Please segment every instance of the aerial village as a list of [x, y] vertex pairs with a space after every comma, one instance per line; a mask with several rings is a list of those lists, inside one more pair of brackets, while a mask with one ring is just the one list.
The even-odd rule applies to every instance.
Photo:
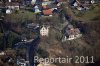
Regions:
[[[100, 1], [98, 0], [0, 0], [0, 19], [1, 25], [0, 25], [2, 30], [0, 30], [1, 31], [4, 33], [4, 38], [6, 41], [5, 36], [8, 35], [10, 34], [8, 33], [14, 32], [18, 34], [20, 38], [19, 41], [17, 39], [12, 46], [14, 45], [13, 49], [13, 51], [11, 47], [9, 50], [1, 51], [0, 49], [0, 59], [1, 57], [0, 62], [0, 66], [59, 66], [59, 65], [53, 65], [49, 63], [46, 63], [42, 62], [42, 63], [38, 61], [33, 63], [34, 59], [32, 59], [35, 55], [33, 54], [37, 53], [39, 47], [38, 46], [40, 41], [44, 40], [44, 42], [48, 39], [49, 42], [48, 43], [53, 41], [49, 41], [50, 39], [54, 40], [53, 38], [49, 39], [50, 36], [51, 38], [55, 34], [57, 35], [58, 42], [60, 43], [64, 43], [68, 42], [71, 43], [72, 41], [79, 40], [82, 38], [83, 38], [84, 34], [83, 28], [80, 24], [80, 23], [76, 25], [76, 22], [81, 22], [81, 20], [77, 20], [77, 18], [75, 18], [73, 14], [71, 14], [70, 10], [71, 8], [74, 12], [75, 10], [74, 14], [80, 13], [83, 14], [91, 9], [91, 6], [97, 5]], [[29, 12], [25, 12], [25, 11], [29, 11], [32, 16], [36, 16], [34, 17], [29, 17], [28, 16], [24, 18], [25, 19], [30, 18], [30, 20], [31, 21], [31, 19], [32, 18], [34, 22], [30, 22], [28, 22], [28, 21], [22, 24], [22, 25], [26, 24], [25, 25], [24, 27], [21, 26], [22, 28], [20, 32], [20, 28], [15, 28], [16, 24], [20, 24], [18, 23], [13, 24], [15, 23], [10, 24], [11, 16], [13, 17], [13, 18], [12, 22], [15, 21], [19, 20], [23, 17], [25, 17], [19, 15], [15, 18], [14, 15], [16, 15], [15, 13], [21, 14], [18, 12], [20, 12], [24, 15]], [[22, 47], [26, 48], [26, 52], [20, 51], [19, 52], [19, 48], [22, 48]], [[7, 31], [5, 30], [3, 30], [4, 25], [7, 25]], [[74, 22], [74, 20], [75, 19], [78, 21]], [[5, 56], [4, 60], [2, 57]], [[23, 53], [22, 55], [19, 53]], [[2, 63], [6, 63], [5, 65]], [[70, 65], [68, 66], [72, 66], [74, 65]], [[21, 18], [19, 19], [15, 19], [18, 18]], [[52, 32], [53, 30], [55, 33]], [[19, 31], [17, 31], [18, 29], [19, 29]], [[35, 38], [32, 37], [35, 36]], [[6, 45], [5, 45], [3, 46], [8, 46]], [[63, 66], [61, 64], [60, 66]], [[6, 43], [5, 40], [4, 42]], [[59, 52], [61, 53], [60, 50]], [[13, 16], [11, 15], [13, 14]], [[23, 18], [22, 20], [23, 22]], [[24, 49], [20, 49], [22, 50]], [[22, 31], [24, 32], [21, 32]], [[24, 57], [21, 57], [22, 56]]]

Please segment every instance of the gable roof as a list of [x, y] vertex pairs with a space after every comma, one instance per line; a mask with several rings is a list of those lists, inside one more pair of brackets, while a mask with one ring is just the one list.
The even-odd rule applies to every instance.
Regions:
[[8, 2], [7, 1], [6, 6], [19, 6], [19, 3], [18, 2], [14, 2], [10, 3]]
[[77, 28], [71, 28], [73, 29], [66, 30], [66, 34], [69, 35], [75, 35], [80, 34], [80, 30]]
[[51, 9], [46, 9], [48, 10], [43, 10], [43, 14], [46, 15], [52, 15], [52, 11], [54, 10]]
[[56, 0], [59, 2], [63, 2], [65, 0]]

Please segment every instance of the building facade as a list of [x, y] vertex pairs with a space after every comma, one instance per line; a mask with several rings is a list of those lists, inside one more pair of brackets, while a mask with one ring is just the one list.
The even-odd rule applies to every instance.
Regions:
[[40, 29], [40, 35], [43, 36], [48, 36], [49, 32], [49, 27], [47, 26], [42, 25], [44, 26]]

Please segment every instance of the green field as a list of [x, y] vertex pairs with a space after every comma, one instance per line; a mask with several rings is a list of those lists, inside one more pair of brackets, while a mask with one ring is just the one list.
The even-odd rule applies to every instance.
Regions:
[[35, 14], [32, 12], [25, 10], [22, 10], [15, 12], [9, 15], [7, 15], [7, 19], [12, 22], [22, 22], [26, 20], [30, 20], [34, 21], [35, 19]]
[[83, 21], [86, 22], [94, 21], [100, 19], [100, 5], [95, 5], [95, 7], [93, 6], [90, 7], [90, 9], [80, 16], [78, 17], [76, 16], [78, 19]]

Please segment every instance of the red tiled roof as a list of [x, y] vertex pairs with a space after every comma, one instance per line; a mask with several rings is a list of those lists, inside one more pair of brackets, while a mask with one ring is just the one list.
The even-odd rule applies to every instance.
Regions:
[[46, 15], [52, 15], [52, 9], [46, 9], [48, 10], [43, 10], [43, 14]]

